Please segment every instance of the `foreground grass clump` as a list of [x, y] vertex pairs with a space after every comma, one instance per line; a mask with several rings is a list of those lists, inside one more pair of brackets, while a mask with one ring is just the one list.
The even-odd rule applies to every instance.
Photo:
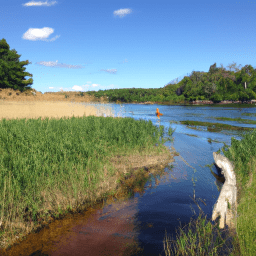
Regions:
[[256, 171], [256, 130], [252, 132], [244, 135], [241, 141], [232, 138], [231, 143], [231, 147], [227, 149], [227, 144], [222, 149], [223, 154], [234, 163], [237, 182], [237, 200], [238, 206], [237, 211], [236, 230], [230, 230], [227, 226], [222, 230], [219, 229], [217, 221], [213, 225], [209, 219], [207, 220], [206, 216], [202, 218], [202, 211], [197, 220], [192, 220], [188, 226], [181, 228], [176, 241], [169, 238], [166, 233], [164, 243], [165, 255], [231, 255], [235, 256], [246, 255], [250, 256], [255, 255], [256, 249]]
[[[80, 205], [90, 202], [94, 202], [107, 191], [103, 185], [117, 173], [110, 160], [117, 156], [128, 156], [136, 152], [152, 152], [153, 147], [159, 151], [163, 150], [165, 140], [163, 138], [164, 130], [163, 126], [157, 127], [153, 125], [151, 121], [137, 120], [130, 118], [119, 118], [90, 116], [86, 117], [63, 119], [27, 119], [11, 120], [1, 119], [0, 124], [0, 239], [1, 244], [11, 243], [10, 235], [19, 234], [25, 230], [33, 230], [38, 224], [43, 225], [54, 216], [64, 214], [66, 210], [78, 210]], [[156, 143], [160, 147], [155, 147]]]

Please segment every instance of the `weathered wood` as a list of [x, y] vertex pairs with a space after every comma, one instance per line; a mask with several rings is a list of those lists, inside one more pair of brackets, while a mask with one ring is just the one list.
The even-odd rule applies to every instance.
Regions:
[[219, 226], [221, 229], [225, 227], [225, 223], [231, 228], [235, 228], [236, 223], [237, 209], [237, 197], [236, 176], [234, 170], [234, 165], [225, 157], [213, 151], [213, 155], [216, 165], [221, 168], [221, 172], [225, 178], [225, 182], [223, 186], [218, 199], [214, 207], [212, 217], [213, 222], [220, 214], [220, 219]]

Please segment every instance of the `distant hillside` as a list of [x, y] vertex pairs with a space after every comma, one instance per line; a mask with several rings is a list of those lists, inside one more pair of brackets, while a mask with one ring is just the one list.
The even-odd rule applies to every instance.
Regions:
[[90, 95], [97, 97], [107, 96], [110, 102], [138, 103], [145, 102], [154, 102], [166, 104], [189, 102], [197, 100], [210, 100], [216, 103], [226, 100], [233, 101], [238, 101], [245, 102], [256, 98], [256, 70], [250, 65], [246, 65], [240, 69], [235, 63], [228, 66], [229, 70], [223, 67], [217, 67], [215, 62], [210, 68], [208, 72], [193, 71], [189, 76], [185, 76], [180, 82], [168, 84], [162, 88], [152, 89], [133, 88], [127, 89], [122, 89], [100, 90], [97, 92], [94, 91], [86, 92]]

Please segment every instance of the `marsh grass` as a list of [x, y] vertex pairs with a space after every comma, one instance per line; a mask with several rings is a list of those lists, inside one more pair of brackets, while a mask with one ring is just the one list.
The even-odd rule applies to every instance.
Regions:
[[241, 141], [232, 138], [230, 148], [226, 145], [221, 149], [224, 155], [234, 162], [237, 182], [237, 201], [238, 205], [237, 212], [236, 227], [234, 231], [226, 226], [221, 231], [218, 226], [218, 219], [214, 222], [200, 211], [200, 216], [196, 219], [192, 219], [189, 224], [179, 228], [177, 232], [177, 240], [170, 238], [166, 232], [165, 237], [163, 242], [164, 244], [165, 255], [216, 255], [231, 255], [235, 256], [242, 255], [247, 255], [251, 256], [255, 255], [256, 249], [256, 142], [256, 131], [244, 135]]
[[254, 113], [242, 113], [242, 115], [249, 116], [256, 116], [256, 114]]
[[200, 128], [194, 126], [206, 126], [208, 131], [214, 132], [218, 132], [224, 130], [231, 130], [246, 131], [250, 131], [254, 130], [254, 128], [250, 128], [244, 127], [235, 126], [219, 123], [204, 122], [198, 121], [191, 121], [188, 120], [184, 121], [180, 121], [181, 124], [187, 125], [187, 127], [193, 129], [197, 129], [199, 130]]
[[221, 117], [217, 117], [213, 119], [224, 121], [238, 121], [239, 123], [250, 124], [256, 124], [256, 121], [246, 119], [238, 118], [231, 118]]
[[[95, 202], [101, 196], [106, 195], [106, 187], [111, 186], [107, 181], [113, 179], [114, 184], [117, 171], [113, 164], [115, 158], [135, 155], [138, 156], [142, 153], [163, 152], [164, 134], [164, 128], [154, 126], [151, 121], [137, 120], [130, 118], [99, 117], [91, 116], [75, 117], [70, 118], [50, 119], [25, 119], [6, 120], [5, 118], [0, 121], [0, 240], [0, 247], [7, 247], [23, 235], [45, 225], [55, 218], [59, 218], [69, 212], [79, 211], [83, 205]], [[147, 179], [138, 176], [133, 184], [126, 184], [127, 187], [135, 187], [140, 185]]]
[[219, 143], [223, 143], [219, 141], [214, 139], [208, 138], [207, 137], [207, 141], [211, 144], [212, 142]]
[[198, 137], [198, 135], [191, 134], [185, 133], [185, 135], [187, 135], [191, 137]]

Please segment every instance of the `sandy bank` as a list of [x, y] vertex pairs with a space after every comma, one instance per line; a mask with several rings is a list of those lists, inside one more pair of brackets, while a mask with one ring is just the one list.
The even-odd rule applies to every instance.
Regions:
[[9, 119], [34, 118], [42, 117], [43, 119], [47, 117], [51, 118], [72, 117], [73, 115], [76, 117], [82, 117], [83, 115], [88, 116], [92, 115], [95, 116], [101, 116], [104, 114], [107, 116], [114, 116], [113, 111], [111, 107], [107, 107], [99, 106], [97, 107], [89, 105], [84, 105], [80, 103], [65, 102], [61, 101], [57, 102], [53, 101], [8, 101], [0, 100], [0, 120], [4, 118]]

